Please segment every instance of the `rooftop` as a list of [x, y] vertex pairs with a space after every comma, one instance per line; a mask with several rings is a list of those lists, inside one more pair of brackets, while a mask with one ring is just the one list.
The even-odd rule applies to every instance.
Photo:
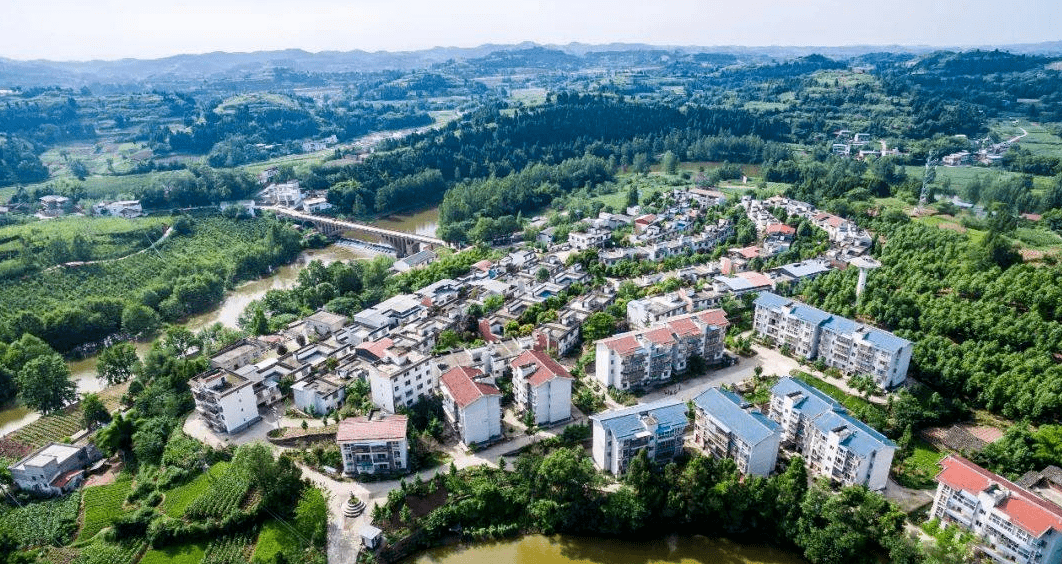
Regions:
[[759, 411], [753, 408], [738, 394], [712, 387], [706, 390], [693, 400], [698, 407], [724, 425], [732, 432], [751, 445], [756, 445], [775, 434], [780, 425], [765, 416]]
[[976, 494], [983, 492], [994, 486], [1008, 490], [1009, 494], [996, 508], [1008, 516], [1011, 521], [1037, 537], [1042, 537], [1050, 528], [1062, 533], [1062, 508], [1046, 500], [1008, 480], [981, 467], [958, 455], [949, 455], [940, 462], [942, 469], [937, 476], [937, 481], [955, 489], [959, 489]]
[[600, 413], [591, 417], [592, 421], [600, 424], [619, 438], [633, 435], [646, 430], [642, 417], [651, 415], [656, 421], [658, 428], [667, 429], [688, 425], [685, 402], [675, 399], [664, 399], [652, 403], [636, 405], [628, 408]]
[[467, 407], [481, 398], [494, 395], [500, 396], [501, 392], [494, 386], [477, 382], [473, 378], [483, 375], [482, 371], [476, 368], [457, 366], [449, 370], [440, 377], [440, 385], [450, 393], [456, 403], [462, 408]]
[[533, 364], [535, 365], [535, 369], [528, 377], [528, 382], [533, 386], [538, 386], [555, 378], [571, 378], [570, 373], [549, 355], [541, 351], [533, 350], [529, 350], [522, 353], [511, 362], [512, 366], [517, 367], [527, 366]]
[[377, 417], [371, 419], [367, 416], [348, 418], [340, 422], [337, 431], [337, 442], [345, 442], [379, 440], [397, 440], [406, 438], [408, 419], [406, 415], [386, 415]]

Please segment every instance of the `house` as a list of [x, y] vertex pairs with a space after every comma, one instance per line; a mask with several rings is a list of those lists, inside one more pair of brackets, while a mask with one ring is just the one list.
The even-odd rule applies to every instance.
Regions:
[[719, 191], [700, 188], [692, 188], [687, 191], [687, 195], [692, 201], [696, 201], [701, 208], [719, 206], [725, 204], [726, 200], [726, 195]]
[[671, 318], [718, 306], [721, 298], [720, 294], [711, 291], [697, 292], [681, 289], [673, 292], [629, 301], [627, 305], [627, 319], [631, 326], [639, 329], [643, 329], [657, 325]]
[[712, 386], [693, 400], [695, 405], [694, 440], [698, 447], [717, 458], [728, 458], [734, 460], [740, 472], [745, 475], [767, 476], [774, 472], [780, 443], [781, 432], [778, 424], [767, 417], [737, 394]]
[[47, 195], [40, 198], [41, 206], [40, 215], [47, 217], [56, 217], [64, 215], [67, 211], [67, 208], [71, 202], [69, 198], [63, 196], [53, 195]]
[[581, 231], [571, 232], [568, 240], [574, 250], [583, 250], [591, 248], [601, 248], [611, 239], [611, 232], [603, 229], [592, 228], [584, 232]]
[[552, 245], [555, 241], [557, 227], [548, 227], [541, 230], [538, 234], [536, 238], [536, 242], [547, 245]]
[[258, 422], [261, 418], [258, 407], [258, 399], [254, 391], [252, 382], [246, 378], [223, 369], [214, 369], [192, 379], [190, 385], [197, 412], [210, 429], [218, 433], [235, 434]]
[[913, 348], [912, 343], [891, 333], [843, 318], [769, 292], [763, 292], [756, 298], [753, 328], [757, 334], [808, 359], [820, 359], [828, 365], [849, 374], [865, 374], [872, 377], [877, 385], [885, 390], [893, 389], [905, 382]]
[[896, 445], [872, 428], [850, 416], [843, 406], [817, 389], [799, 380], [785, 377], [772, 387], [769, 418], [780, 424], [782, 445], [804, 456], [809, 474], [824, 477], [842, 485], [862, 485], [877, 491], [885, 488]]
[[388, 337], [375, 341], [355, 346], [356, 354], [367, 361], [368, 377], [372, 393], [373, 404], [393, 414], [400, 407], [411, 407], [418, 399], [433, 394], [437, 384], [437, 376], [430, 358], [422, 353], [402, 347], [394, 346], [394, 341]]
[[686, 370], [690, 358], [696, 355], [709, 364], [723, 361], [723, 340], [728, 323], [724, 311], [713, 309], [673, 318], [662, 325], [648, 329], [623, 333], [596, 342], [595, 376], [604, 386], [625, 390], [652, 387], [668, 381], [673, 372], [682, 372]]
[[299, 381], [292, 385], [292, 391], [295, 406], [304, 412], [316, 416], [328, 414], [342, 406], [346, 395], [344, 385], [324, 377], [311, 377], [311, 378]]
[[1003, 564], [1020, 563], [1025, 564], [1062, 562], [1062, 507], [1027, 489], [981, 467], [958, 455], [949, 455], [940, 462], [942, 469], [936, 478], [938, 484], [930, 515], [941, 520], [941, 524], [953, 524], [976, 535], [980, 541], [978, 549], [994, 561]]
[[510, 361], [514, 399], [518, 411], [531, 414], [534, 424], [542, 426], [561, 422], [571, 418], [571, 405], [572, 377], [568, 371], [546, 353], [529, 349]]
[[323, 310], [320, 310], [305, 318], [306, 323], [317, 335], [322, 337], [331, 335], [336, 333], [349, 323], [349, 318], [343, 315], [337, 314]]
[[772, 223], [765, 228], [764, 231], [765, 236], [771, 238], [775, 238], [787, 241], [792, 241], [796, 233], [796, 229], [788, 225], [781, 223]]
[[336, 436], [343, 462], [344, 473], [351, 476], [359, 474], [386, 474], [405, 473], [408, 469], [408, 442], [407, 438], [408, 418], [404, 415], [373, 415], [367, 416], [348, 418], [339, 423]]
[[761, 292], [774, 289], [774, 282], [768, 277], [760, 272], [741, 272], [731, 276], [726, 276], [722, 275], [714, 277], [714, 288], [717, 292], [724, 293], [731, 293], [736, 297], [751, 292]]
[[84, 469], [102, 458], [102, 455], [94, 445], [79, 446], [55, 443], [50, 443], [34, 451], [8, 467], [12, 481], [19, 489], [43, 495], [57, 495], [69, 492], [80, 486], [84, 478]]
[[650, 225], [657, 221], [657, 216], [653, 214], [646, 214], [635, 218], [633, 222], [635, 235], [645, 233]]
[[142, 206], [139, 200], [126, 200], [124, 201], [102, 202], [93, 205], [93, 215], [107, 215], [115, 217], [132, 218], [143, 216], [143, 211]]
[[311, 214], [318, 213], [330, 210], [334, 206], [324, 197], [314, 197], [312, 198], [306, 198], [302, 203], [302, 209]]
[[640, 404], [628, 408], [600, 413], [591, 417], [592, 429], [592, 459], [597, 467], [618, 477], [625, 473], [631, 460], [644, 450], [650, 462], [661, 464], [668, 462], [682, 451], [683, 439], [688, 426], [685, 403], [676, 399], [668, 399], [646, 404]]
[[305, 196], [300, 187], [299, 180], [292, 180], [281, 184], [271, 184], [264, 191], [273, 205], [288, 207], [295, 209], [299, 209], [303, 204]]
[[420, 267], [425, 266], [437, 259], [437, 254], [430, 250], [423, 250], [397, 260], [392, 266], [397, 272], [405, 272]]
[[970, 164], [973, 157], [969, 151], [962, 151], [960, 152], [954, 153], [947, 155], [942, 158], [942, 164], [945, 166], [949, 166], [956, 167]]
[[246, 338], [238, 341], [229, 346], [222, 349], [213, 355], [210, 360], [210, 367], [231, 370], [235, 370], [241, 367], [252, 363], [258, 358], [262, 356], [268, 349], [265, 345], [256, 339], [250, 338]]
[[787, 264], [773, 269], [773, 271], [780, 279], [789, 281], [810, 280], [830, 271], [831, 269], [829, 262], [819, 259], [810, 260]]
[[494, 386], [477, 380], [484, 375], [479, 369], [460, 366], [454, 366], [440, 377], [440, 389], [444, 414], [451, 426], [458, 434], [462, 442], [468, 446], [487, 443], [501, 437], [502, 433], [501, 425], [502, 411], [500, 403], [502, 393]]

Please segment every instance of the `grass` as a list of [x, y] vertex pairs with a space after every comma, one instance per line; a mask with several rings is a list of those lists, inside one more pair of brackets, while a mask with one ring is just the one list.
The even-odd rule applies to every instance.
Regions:
[[897, 482], [906, 487], [920, 489], [930, 489], [936, 486], [935, 476], [939, 470], [938, 462], [945, 455], [923, 439], [917, 437], [912, 445], [913, 449], [911, 455], [896, 465], [894, 472]]
[[131, 479], [124, 478], [112, 484], [87, 488], [83, 490], [82, 503], [83, 511], [82, 526], [78, 536], [79, 540], [89, 539], [111, 524], [115, 518], [121, 514], [125, 498], [131, 490]]
[[11, 434], [9, 438], [24, 444], [29, 445], [34, 449], [38, 448], [52, 442], [61, 442], [82, 429], [82, 413], [80, 408], [68, 408], [64, 411], [53, 415], [45, 416], [23, 427]]
[[289, 557], [302, 551], [302, 541], [286, 526], [275, 520], [270, 520], [263, 525], [251, 560], [253, 562], [272, 562], [277, 554], [282, 553]]
[[1062, 236], [1054, 232], [1043, 229], [1021, 227], [1015, 230], [1014, 237], [1023, 247], [1042, 251], [1057, 249], [1062, 246]]
[[832, 384], [812, 375], [802, 371], [794, 371], [793, 376], [811, 385], [840, 403], [853, 413], [861, 413], [865, 410], [870, 409], [877, 410], [881, 408], [861, 397], [851, 395]]
[[146, 547], [144, 541], [128, 541], [120, 543], [115, 543], [97, 540], [82, 548], [78, 557], [74, 560], [74, 564], [123, 564], [135, 562]]
[[209, 491], [211, 487], [211, 477], [218, 480], [231, 464], [227, 462], [220, 462], [211, 467], [209, 472], [201, 474], [192, 481], [186, 484], [165, 492], [165, 497], [161, 507], [162, 512], [174, 518], [181, 518], [184, 514], [186, 509], [198, 498]]
[[148, 550], [140, 560], [140, 564], [199, 564], [202, 560], [204, 555], [207, 542], [205, 541], [198, 543], [193, 543], [168, 547], [161, 549], [154, 549]]

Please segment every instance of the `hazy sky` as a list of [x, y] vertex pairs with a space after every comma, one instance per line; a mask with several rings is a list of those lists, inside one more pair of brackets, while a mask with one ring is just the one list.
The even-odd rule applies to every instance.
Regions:
[[457, 0], [0, 0], [0, 58], [74, 60], [159, 57], [182, 53], [300, 48], [307, 50], [409, 50], [443, 46], [474, 46], [485, 43], [635, 42], [677, 45], [795, 45], [910, 44], [961, 46], [1062, 40], [1062, 0], [876, 0]]

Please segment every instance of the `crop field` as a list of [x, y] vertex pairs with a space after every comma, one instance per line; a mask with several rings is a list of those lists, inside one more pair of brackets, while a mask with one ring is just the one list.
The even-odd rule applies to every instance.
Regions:
[[131, 479], [121, 479], [113, 484], [84, 488], [82, 505], [84, 509], [81, 529], [78, 536], [79, 540], [89, 539], [111, 524], [115, 518], [121, 514], [125, 498], [131, 490]]
[[[238, 509], [243, 501], [247, 496], [250, 485], [250, 479], [242, 473], [230, 469], [210, 481], [208, 490], [197, 497], [187, 508], [184, 513], [187, 517], [195, 520], [210, 519], [220, 519]], [[213, 471], [208, 476], [213, 476]]]
[[33, 254], [35, 264], [45, 267], [54, 265], [54, 261], [42, 261], [41, 250], [46, 250], [48, 241], [56, 239], [68, 244], [78, 235], [83, 239], [88, 253], [86, 260], [97, 260], [119, 258], [148, 247], [162, 236], [166, 225], [173, 223], [172, 218], [163, 217], [128, 219], [70, 217], [0, 228], [0, 272], [7, 271], [20, 264], [19, 254], [24, 251]]
[[68, 408], [66, 411], [59, 413], [42, 417], [9, 435], [8, 438], [36, 449], [51, 442], [60, 442], [82, 429], [82, 414], [79, 408]]
[[219, 479], [231, 465], [227, 462], [218, 462], [206, 473], [198, 475], [195, 479], [186, 484], [165, 492], [165, 498], [161, 508], [163, 513], [172, 517], [179, 518], [183, 516], [187, 508], [198, 498], [206, 494], [210, 489], [212, 479]]
[[76, 529], [80, 503], [80, 495], [73, 494], [59, 498], [27, 504], [18, 508], [0, 508], [0, 530], [9, 531], [20, 546], [26, 547], [48, 545], [61, 546], [68, 542]]
[[167, 547], [162, 549], [151, 549], [146, 552], [141, 559], [139, 564], [199, 564], [203, 561], [203, 557], [205, 553], [205, 540], [204, 542], [187, 544]]
[[218, 537], [212, 540], [207, 546], [201, 564], [244, 564], [248, 562], [250, 556], [254, 549], [254, 540], [255, 536], [253, 532], [244, 532]]
[[98, 540], [82, 548], [80, 553], [72, 564], [134, 564], [146, 547], [146, 543], [140, 542], [131, 542], [115, 543]]
[[[78, 185], [84, 189], [85, 198], [92, 200], [133, 198], [141, 192], [143, 188], [179, 175], [187, 174], [187, 171], [160, 171], [147, 173], [116, 176], [112, 175], [99, 175], [89, 176], [83, 181], [78, 181]], [[55, 178], [38, 183], [25, 185], [28, 192], [34, 189], [55, 186]], [[72, 178], [61, 180], [65, 182], [74, 182]], [[14, 193], [13, 187], [8, 193]]]
[[272, 562], [277, 554], [283, 553], [287, 555], [302, 548], [301, 541], [289, 527], [282, 524], [278, 521], [272, 520], [265, 523], [262, 527], [253, 553], [252, 562]]

